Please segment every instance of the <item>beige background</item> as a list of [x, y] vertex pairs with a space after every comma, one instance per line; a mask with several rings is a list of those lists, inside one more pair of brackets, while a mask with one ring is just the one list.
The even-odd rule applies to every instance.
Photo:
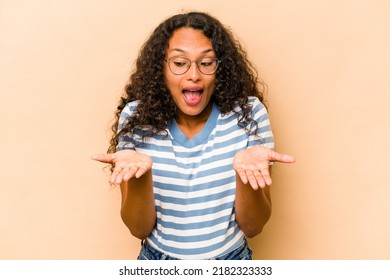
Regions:
[[140, 46], [158, 22], [178, 12], [195, 9], [210, 12], [233, 29], [247, 50], [269, 88], [267, 97], [278, 151], [292, 154], [298, 159], [295, 165], [275, 165], [272, 190], [274, 210], [273, 215], [262, 234], [251, 241], [257, 259], [390, 259], [390, 243], [389, 136], [390, 2], [386, 0], [227, 1], [223, 0], [196, 1], [62, 0], [0, 0], [0, 86], [1, 112], [0, 259], [134, 259], [139, 249], [139, 241], [130, 236], [119, 216], [120, 192], [107, 184], [108, 173], [102, 170], [104, 166], [89, 159], [91, 154], [106, 150], [112, 116]]

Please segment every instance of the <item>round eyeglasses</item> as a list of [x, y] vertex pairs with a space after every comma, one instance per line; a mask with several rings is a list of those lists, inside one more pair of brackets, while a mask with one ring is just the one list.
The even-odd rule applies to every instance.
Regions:
[[190, 68], [192, 64], [192, 62], [195, 62], [200, 72], [207, 75], [210, 75], [216, 72], [217, 69], [220, 62], [221, 61], [214, 57], [204, 57], [197, 60], [192, 61], [188, 58], [179, 56], [175, 56], [165, 60], [168, 64], [168, 66], [171, 72], [176, 75], [181, 75], [187, 72]]

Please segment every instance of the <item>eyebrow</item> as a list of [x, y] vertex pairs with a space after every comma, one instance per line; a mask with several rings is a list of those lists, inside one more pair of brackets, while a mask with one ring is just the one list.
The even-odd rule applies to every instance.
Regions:
[[[186, 51], [179, 48], [175, 48], [171, 50], [170, 51], [170, 52], [175, 51], [186, 53]], [[203, 51], [200, 53], [204, 53], [204, 54], [215, 50], [212, 49], [207, 49]]]

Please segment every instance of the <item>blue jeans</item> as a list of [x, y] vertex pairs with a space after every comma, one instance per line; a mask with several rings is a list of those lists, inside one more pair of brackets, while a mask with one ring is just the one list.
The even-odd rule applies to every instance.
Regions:
[[[252, 260], [252, 250], [247, 243], [246, 239], [245, 242], [236, 249], [230, 252], [212, 259], [215, 260]], [[178, 259], [170, 256], [155, 249], [151, 246], [145, 241], [141, 241], [142, 247], [139, 255], [137, 259], [140, 260], [178, 260]]]

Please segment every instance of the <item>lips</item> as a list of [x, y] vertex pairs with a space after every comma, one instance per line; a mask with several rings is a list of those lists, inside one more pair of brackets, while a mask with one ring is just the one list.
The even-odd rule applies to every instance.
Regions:
[[199, 87], [187, 87], [182, 90], [182, 91], [184, 99], [187, 105], [194, 106], [198, 105], [200, 102], [202, 98], [203, 88]]

